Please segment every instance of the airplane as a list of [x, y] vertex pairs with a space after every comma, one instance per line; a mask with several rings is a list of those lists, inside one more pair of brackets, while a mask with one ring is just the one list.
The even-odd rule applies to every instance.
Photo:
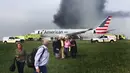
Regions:
[[46, 38], [44, 37], [48, 38], [46, 37], [51, 38], [53, 38], [61, 36], [64, 37], [68, 36], [72, 36], [77, 35], [80, 39], [81, 37], [84, 38], [90, 36], [92, 39], [92, 35], [96, 37], [98, 37], [95, 35], [99, 35], [97, 36], [102, 35], [108, 33], [109, 31], [113, 31], [112, 30], [108, 30], [108, 27], [112, 18], [112, 16], [108, 16], [99, 26], [93, 29], [94, 28], [84, 29], [50, 29], [38, 30], [34, 31], [37, 33], [41, 33], [42, 35], [42, 37]]

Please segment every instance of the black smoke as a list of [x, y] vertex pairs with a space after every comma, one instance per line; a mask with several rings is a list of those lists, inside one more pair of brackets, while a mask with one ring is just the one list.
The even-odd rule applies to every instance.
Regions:
[[58, 10], [57, 14], [54, 15], [54, 23], [60, 27], [61, 28], [72, 28], [87, 27], [93, 27], [93, 25], [96, 25], [98, 23], [104, 18], [109, 15], [111, 15], [115, 17], [124, 17], [129, 16], [128, 14], [130, 13], [121, 12], [123, 11], [115, 12], [108, 12], [103, 9], [105, 9], [105, 5], [107, 2], [107, 0], [62, 0], [59, 11]]
[[79, 5], [78, 2], [78, 0], [62, 0], [61, 6], [60, 9], [56, 15], [54, 15], [54, 23], [55, 23], [60, 27], [65, 27], [63, 28], [67, 27], [71, 27], [73, 24], [77, 24], [75, 25], [79, 24], [80, 14], [80, 10], [79, 12], [80, 9], [78, 5]]

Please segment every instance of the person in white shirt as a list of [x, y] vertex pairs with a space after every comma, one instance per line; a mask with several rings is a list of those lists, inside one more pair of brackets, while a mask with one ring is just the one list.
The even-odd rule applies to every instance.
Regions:
[[47, 65], [49, 59], [49, 55], [48, 48], [47, 49], [49, 42], [49, 40], [47, 39], [43, 39], [42, 42], [43, 45], [39, 46], [41, 47], [37, 47], [39, 48], [35, 56], [34, 67], [35, 65], [35, 73], [47, 73], [47, 69], [46, 65]]

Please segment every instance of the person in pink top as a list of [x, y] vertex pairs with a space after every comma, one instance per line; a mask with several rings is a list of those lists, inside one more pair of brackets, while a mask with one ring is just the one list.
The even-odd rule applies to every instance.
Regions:
[[69, 47], [71, 46], [70, 39], [69, 41], [68, 37], [66, 37], [64, 43], [64, 49], [65, 57], [68, 57]]

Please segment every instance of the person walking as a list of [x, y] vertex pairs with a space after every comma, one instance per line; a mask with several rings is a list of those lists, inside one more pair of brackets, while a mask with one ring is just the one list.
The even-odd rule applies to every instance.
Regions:
[[26, 57], [26, 52], [23, 48], [22, 44], [21, 43], [17, 43], [17, 49], [15, 50], [16, 52], [16, 56], [15, 54], [16, 59], [17, 69], [18, 69], [18, 73], [24, 73], [24, 68]]
[[56, 53], [56, 48], [57, 38], [55, 38], [52, 43], [53, 51], [54, 57]]
[[35, 69], [35, 73], [47, 73], [47, 66], [49, 59], [49, 55], [48, 48], [49, 40], [48, 39], [44, 39], [42, 40], [42, 44], [39, 48], [38, 46], [38, 51], [37, 51], [35, 56], [34, 59], [35, 59], [34, 63]]
[[71, 44], [71, 50], [70, 54], [71, 52], [71, 57], [74, 58], [76, 58], [77, 50], [77, 46], [76, 42], [72, 37], [70, 42]]
[[65, 58], [64, 51], [64, 38], [62, 37], [60, 37], [60, 55], [61, 59], [64, 59]]
[[65, 56], [67, 59], [69, 51], [70, 44], [71, 46], [69, 38], [67, 36], [65, 39], [64, 46], [64, 50]]
[[53, 41], [53, 51], [56, 58], [59, 58], [59, 53], [61, 46], [60, 40], [59, 40], [57, 36], [55, 39], [55, 41]]

